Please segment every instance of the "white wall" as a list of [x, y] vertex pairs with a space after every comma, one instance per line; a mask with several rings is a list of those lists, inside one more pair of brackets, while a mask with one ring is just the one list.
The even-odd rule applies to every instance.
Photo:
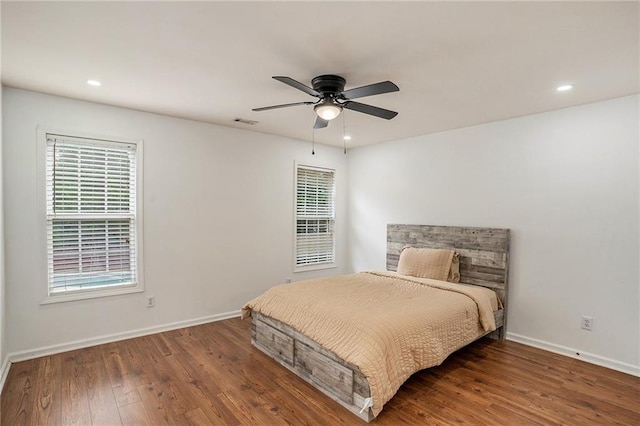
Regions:
[[[350, 264], [353, 270], [385, 269], [386, 227], [387, 223], [406, 223], [510, 228], [512, 233], [508, 329], [510, 338], [569, 354], [577, 350], [592, 361], [634, 373], [640, 374], [639, 240], [639, 164], [638, 95], [572, 108], [351, 150], [348, 155], [350, 232], [349, 237]], [[580, 330], [582, 314], [594, 317], [593, 332]]]
[[5, 289], [4, 272], [5, 268], [4, 255], [4, 219], [3, 196], [2, 171], [2, 155], [3, 149], [2, 126], [2, 101], [3, 89], [0, 84], [0, 392], [4, 383], [3, 379], [8, 372], [8, 364], [6, 364], [6, 349], [5, 340], [6, 336], [5, 329], [6, 325], [5, 316]]
[[[4, 87], [4, 196], [5, 204], [7, 352], [17, 353], [110, 335], [238, 311], [244, 303], [268, 288], [289, 278], [298, 279], [346, 272], [346, 158], [340, 149], [318, 146], [314, 157], [309, 143], [247, 131], [51, 96]], [[144, 140], [144, 261], [145, 293], [46, 305], [40, 305], [47, 284], [44, 252], [43, 213], [37, 210], [36, 129], [38, 125], [54, 129], [83, 131], [101, 135]], [[301, 274], [293, 274], [293, 233], [294, 161], [337, 169], [337, 250], [338, 268]], [[145, 297], [155, 295], [155, 308], [145, 308]]]

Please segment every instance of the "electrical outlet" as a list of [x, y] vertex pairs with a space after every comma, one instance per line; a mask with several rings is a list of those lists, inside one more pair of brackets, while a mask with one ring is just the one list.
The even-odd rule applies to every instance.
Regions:
[[147, 303], [146, 307], [149, 308], [154, 307], [155, 305], [155, 297], [153, 296], [148, 296], [147, 299]]
[[593, 317], [583, 315], [582, 318], [581, 324], [581, 328], [590, 331], [592, 331], [593, 325], [593, 321], [594, 321]]
[[286, 278], [286, 283], [288, 284], [292, 282], [292, 279], [290, 278]]

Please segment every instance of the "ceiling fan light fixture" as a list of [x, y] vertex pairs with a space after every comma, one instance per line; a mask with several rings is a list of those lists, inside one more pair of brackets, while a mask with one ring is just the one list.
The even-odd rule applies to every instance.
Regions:
[[332, 101], [323, 101], [322, 103], [315, 105], [314, 109], [317, 115], [324, 120], [329, 121], [334, 119], [339, 116], [342, 110], [341, 106], [331, 102]]

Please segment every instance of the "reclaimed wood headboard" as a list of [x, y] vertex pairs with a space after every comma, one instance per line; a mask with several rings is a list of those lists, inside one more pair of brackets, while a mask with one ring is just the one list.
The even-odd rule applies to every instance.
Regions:
[[387, 269], [396, 272], [400, 253], [405, 246], [433, 248], [453, 249], [459, 254], [461, 283], [481, 286], [490, 288], [496, 292], [504, 307], [504, 322], [505, 326], [501, 334], [503, 338], [506, 327], [508, 292], [508, 276], [510, 233], [509, 229], [420, 225], [388, 224], [387, 229]]

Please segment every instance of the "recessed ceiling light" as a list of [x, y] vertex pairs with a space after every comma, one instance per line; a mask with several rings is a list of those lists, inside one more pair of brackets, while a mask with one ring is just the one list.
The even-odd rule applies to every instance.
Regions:
[[347, 135], [346, 135], [342, 137], [344, 138], [342, 139], [347, 140], [351, 140], [351, 136]]
[[97, 87], [101, 86], [101, 82], [96, 80], [87, 80], [87, 84]]
[[565, 84], [567, 85], [561, 85], [556, 88], [557, 91], [567, 91], [573, 89], [574, 86], [570, 84]]

